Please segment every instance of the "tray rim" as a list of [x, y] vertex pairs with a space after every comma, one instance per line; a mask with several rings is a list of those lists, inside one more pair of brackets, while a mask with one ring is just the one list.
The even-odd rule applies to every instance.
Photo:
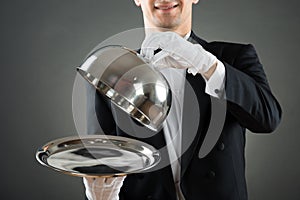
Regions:
[[[58, 172], [69, 175], [73, 176], [82, 177], [110, 177], [125, 176], [128, 174], [141, 173], [155, 166], [160, 162], [161, 158], [159, 151], [151, 145], [139, 140], [134, 139], [122, 136], [118, 136], [101, 134], [96, 134], [92, 135], [87, 135], [69, 136], [58, 138], [50, 141], [41, 146], [36, 152], [35, 156], [37, 161], [42, 165]], [[64, 142], [80, 140], [81, 141], [87, 139], [101, 139], [116, 140], [139, 144], [141, 145], [139, 146], [144, 146], [150, 150], [154, 156], [154, 162], [150, 165], [144, 168], [138, 170], [134, 170], [129, 172], [122, 172], [109, 174], [92, 174], [76, 172], [68, 171], [64, 169], [58, 168], [47, 163], [45, 163], [41, 158], [40, 160], [41, 154], [46, 154], [46, 156], [50, 157], [48, 149], [51, 147]]]

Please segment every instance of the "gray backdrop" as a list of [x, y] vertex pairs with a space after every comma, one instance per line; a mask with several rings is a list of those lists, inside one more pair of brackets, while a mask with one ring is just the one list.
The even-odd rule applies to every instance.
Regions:
[[[60, 174], [39, 165], [35, 159], [35, 152], [39, 146], [52, 139], [76, 134], [72, 116], [72, 94], [73, 82], [76, 74], [75, 69], [82, 61], [88, 52], [100, 42], [112, 35], [128, 29], [142, 27], [142, 19], [140, 11], [135, 6], [132, 0], [28, 0], [1, 0], [0, 9], [0, 40], [1, 70], [0, 74], [1, 108], [1, 186], [0, 199], [51, 199], [78, 200], [83, 199], [84, 193], [81, 179]], [[295, 0], [254, 0], [250, 1], [240, 0], [209, 0], [200, 2], [194, 9], [194, 20], [193, 29], [199, 35], [209, 41], [216, 40], [222, 40], [254, 44], [264, 65], [269, 81], [274, 93], [282, 105], [284, 113], [281, 125], [272, 135], [260, 135], [249, 133], [247, 137], [247, 176], [250, 200], [282, 199], [295, 200], [300, 198], [300, 179], [299, 114], [299, 62], [298, 45], [300, 41], [300, 25], [299, 1]]]

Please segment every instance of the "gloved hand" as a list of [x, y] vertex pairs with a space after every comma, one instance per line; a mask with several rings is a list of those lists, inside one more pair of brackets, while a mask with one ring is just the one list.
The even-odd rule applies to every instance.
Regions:
[[121, 187], [126, 176], [121, 176], [117, 177], [108, 177], [106, 178], [102, 177], [94, 178], [88, 177], [84, 177], [83, 180], [85, 186], [86, 192], [86, 197], [90, 200], [118, 200], [119, 198], [118, 194], [119, 194]]
[[[175, 32], [158, 32], [152, 33], [146, 37], [142, 44], [140, 56], [144, 58], [148, 62], [152, 63], [155, 67], [162, 68], [167, 67], [171, 67], [183, 69], [188, 69], [188, 73], [192, 73], [194, 76], [198, 73], [203, 74], [208, 71], [210, 67], [214, 65], [217, 61], [217, 59], [214, 55], [202, 48], [201, 44], [193, 44], [183, 38]], [[158, 49], [162, 49], [157, 54], [153, 53]]]

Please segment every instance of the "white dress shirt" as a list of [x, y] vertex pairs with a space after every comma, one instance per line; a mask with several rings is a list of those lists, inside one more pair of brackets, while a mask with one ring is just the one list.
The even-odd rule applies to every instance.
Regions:
[[[182, 126], [183, 106], [184, 96], [184, 92], [186, 76], [186, 69], [164, 68], [159, 71], [166, 77], [166, 78], [169, 83], [172, 93], [172, 104], [167, 118], [164, 123], [164, 134], [166, 141], [170, 161], [177, 194], [177, 198], [180, 200], [184, 200], [184, 197], [181, 191], [180, 186], [180, 173], [181, 169], [180, 160], [177, 159], [181, 156]], [[220, 98], [224, 90], [225, 68], [222, 62], [218, 61], [216, 70], [208, 81], [204, 77], [206, 84], [205, 92], [213, 97]], [[190, 31], [184, 38], [188, 39], [191, 33]]]

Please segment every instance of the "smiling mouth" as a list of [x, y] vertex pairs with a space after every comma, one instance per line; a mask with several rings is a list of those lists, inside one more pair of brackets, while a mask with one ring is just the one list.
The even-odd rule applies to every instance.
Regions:
[[168, 4], [164, 5], [163, 4], [161, 5], [155, 5], [154, 7], [155, 9], [160, 10], [167, 11], [172, 9], [178, 7], [178, 4], [170, 5], [166, 5]]

